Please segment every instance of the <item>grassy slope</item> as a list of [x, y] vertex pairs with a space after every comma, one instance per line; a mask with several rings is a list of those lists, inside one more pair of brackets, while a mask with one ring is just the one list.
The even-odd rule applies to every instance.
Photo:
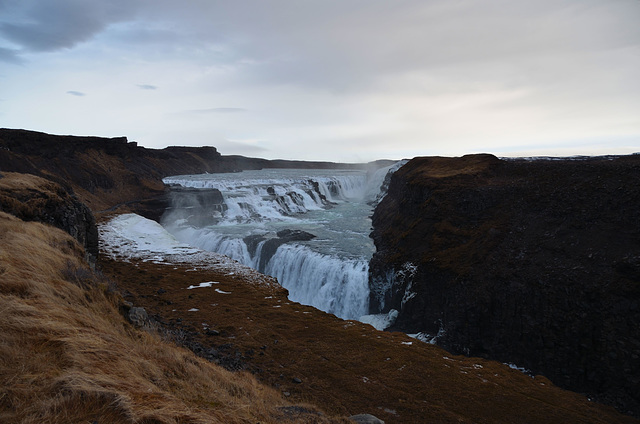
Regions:
[[117, 310], [123, 299], [113, 291], [112, 283], [104, 277], [89, 270], [83, 259], [83, 252], [75, 240], [60, 230], [38, 223], [23, 221], [0, 211], [0, 376], [0, 422], [46, 423], [100, 422], [129, 423], [204, 423], [347, 422], [316, 415], [313, 409], [291, 409], [279, 393], [257, 382], [255, 378], [245, 373], [232, 373], [197, 357], [191, 352], [162, 341], [157, 335], [134, 329]]

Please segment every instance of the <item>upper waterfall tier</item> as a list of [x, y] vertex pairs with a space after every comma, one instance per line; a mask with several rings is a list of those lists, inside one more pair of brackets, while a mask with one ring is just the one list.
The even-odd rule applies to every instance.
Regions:
[[[224, 174], [210, 174], [168, 177], [163, 180], [166, 184], [198, 189], [215, 189], [220, 191], [224, 199], [224, 210], [220, 211], [222, 221], [240, 223], [287, 220], [291, 216], [325, 208], [333, 204], [345, 201], [374, 201], [380, 194], [380, 188], [389, 169], [383, 167], [375, 172], [353, 170], [314, 170], [306, 175], [302, 170], [276, 169]], [[191, 205], [179, 205], [183, 207]]]

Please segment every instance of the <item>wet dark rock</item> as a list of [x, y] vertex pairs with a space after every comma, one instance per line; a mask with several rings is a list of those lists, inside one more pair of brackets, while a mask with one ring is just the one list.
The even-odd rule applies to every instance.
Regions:
[[243, 240], [247, 247], [248, 252], [251, 256], [255, 256], [259, 243], [267, 239], [264, 235], [250, 235], [245, 237], [244, 236]]
[[170, 185], [164, 200], [164, 205], [157, 205], [163, 213], [159, 221], [163, 222], [167, 221], [172, 222], [179, 220], [185, 220], [191, 225], [198, 227], [203, 227], [209, 225], [215, 225], [222, 219], [224, 212], [228, 209], [222, 194], [218, 189], [212, 188], [189, 188], [176, 185]]
[[301, 208], [304, 208], [304, 200], [303, 196], [296, 192], [291, 191], [283, 195], [275, 195], [275, 201], [279, 204], [283, 211], [285, 215], [295, 215], [299, 210], [290, 206], [290, 202]]
[[278, 248], [282, 245], [286, 243], [298, 241], [308, 241], [316, 237], [316, 235], [300, 230], [285, 229], [277, 232], [277, 237], [267, 239], [263, 236], [250, 236], [244, 239], [252, 244], [252, 249], [255, 249], [260, 242], [266, 240], [262, 248], [262, 253], [258, 267], [258, 271], [265, 271], [266, 265], [273, 256]]
[[295, 241], [307, 241], [312, 239], [316, 237], [316, 236], [310, 233], [306, 232], [302, 230], [298, 230], [284, 229], [276, 233], [280, 239], [286, 240], [286, 242]]

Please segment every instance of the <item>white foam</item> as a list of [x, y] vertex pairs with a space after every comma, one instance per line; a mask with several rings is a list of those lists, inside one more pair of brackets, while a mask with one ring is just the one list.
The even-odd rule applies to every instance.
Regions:
[[399, 313], [397, 310], [392, 309], [386, 314], [379, 314], [365, 315], [360, 317], [359, 320], [361, 322], [372, 325], [376, 329], [381, 331], [391, 326], [395, 321]]

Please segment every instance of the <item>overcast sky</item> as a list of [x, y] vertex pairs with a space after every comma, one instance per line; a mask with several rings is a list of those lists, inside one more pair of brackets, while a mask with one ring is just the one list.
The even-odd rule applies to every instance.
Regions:
[[483, 151], [501, 156], [623, 153], [640, 152], [640, 0], [186, 0], [0, 0], [0, 127], [29, 129], [58, 134], [125, 136], [146, 147], [160, 148], [170, 145], [214, 145], [221, 153], [273, 158], [355, 161], [428, 155], [455, 156]]

